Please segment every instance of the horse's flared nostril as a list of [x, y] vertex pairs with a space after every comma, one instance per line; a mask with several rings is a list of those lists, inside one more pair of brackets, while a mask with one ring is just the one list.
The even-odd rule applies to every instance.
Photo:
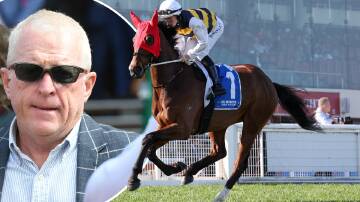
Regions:
[[144, 72], [143, 68], [142, 68], [138, 66], [135, 67], [131, 69], [129, 69], [130, 73], [130, 76], [133, 78], [141, 78], [143, 76]]

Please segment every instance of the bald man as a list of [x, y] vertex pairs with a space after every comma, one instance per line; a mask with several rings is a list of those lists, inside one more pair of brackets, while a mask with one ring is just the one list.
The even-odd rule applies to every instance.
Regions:
[[10, 35], [6, 67], [0, 69], [6, 95], [10, 100], [16, 116], [12, 121], [0, 127], [0, 191], [2, 201], [83, 201], [86, 182], [95, 169], [106, 160], [115, 156], [121, 152], [123, 148], [138, 136], [104, 125], [100, 125], [83, 112], [85, 103], [91, 94], [96, 78], [96, 73], [91, 71], [91, 52], [89, 42], [85, 32], [79, 24], [71, 18], [60, 13], [45, 10], [41, 10], [30, 16], [16, 26]]

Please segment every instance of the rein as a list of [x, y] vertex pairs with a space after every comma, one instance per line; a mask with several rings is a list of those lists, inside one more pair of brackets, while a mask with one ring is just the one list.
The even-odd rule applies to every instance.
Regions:
[[[161, 84], [157, 86], [153, 86], [153, 88], [164, 88], [172, 82], [177, 76], [183, 72], [184, 68], [183, 66], [179, 71], [178, 71], [167, 81], [163, 84]], [[146, 66], [145, 70], [151, 67], [152, 66], [159, 66], [167, 64], [175, 63], [179, 62], [183, 62], [183, 60], [181, 59], [176, 59], [174, 60], [167, 61], [156, 63], [150, 63]]]
[[173, 60], [156, 63], [150, 64], [148, 65], [152, 66], [158, 66], [168, 64], [180, 62], [182, 62], [182, 59], [175, 59], [177, 60]]
[[[175, 60], [166, 61], [157, 63], [151, 63], [147, 64], [144, 70], [146, 71], [148, 69], [152, 66], [158, 66], [168, 64], [180, 62], [182, 62], [182, 59], [177, 59]], [[150, 60], [153, 61], [153, 58]]]
[[153, 88], [165, 88], [174, 80], [176, 80], [174, 79], [184, 71], [184, 67], [183, 67], [177, 72], [175, 73], [177, 74], [175, 74], [167, 81], [163, 84], [161, 84], [157, 86], [153, 86]]

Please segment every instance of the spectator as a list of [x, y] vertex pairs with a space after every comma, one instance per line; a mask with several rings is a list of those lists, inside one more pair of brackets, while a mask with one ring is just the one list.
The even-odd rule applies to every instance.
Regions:
[[330, 101], [327, 97], [323, 97], [318, 100], [318, 106], [315, 112], [315, 118], [319, 124], [324, 125], [329, 125], [333, 124], [333, 120], [330, 114], [329, 114], [331, 110], [331, 106]]
[[127, 23], [120, 17], [109, 9], [98, 3], [92, 0], [47, 0], [44, 6], [47, 9], [64, 13], [78, 21], [83, 27], [88, 35], [91, 44], [93, 61], [92, 66], [93, 71], [99, 76], [90, 99], [109, 99], [134, 97], [130, 93], [130, 87], [131, 77], [127, 69], [132, 57], [132, 37], [136, 34]]
[[0, 196], [2, 201], [76, 201], [83, 201], [85, 186], [87, 181], [96, 168], [106, 160], [114, 157], [137, 136], [96, 122], [89, 116], [83, 113], [84, 104], [90, 96], [97, 77], [96, 73], [91, 71], [91, 52], [89, 43], [85, 32], [75, 20], [63, 14], [45, 10], [41, 10], [27, 18], [16, 26], [10, 35], [8, 52], [6, 64], [7, 68], [1, 68], [1, 75], [6, 93], [16, 114], [15, 118], [0, 127], [0, 167], [6, 169], [0, 169]]
[[116, 14], [95, 2], [91, 2], [85, 22], [87, 31], [93, 51], [94, 63], [93, 67], [95, 72], [102, 78], [94, 88], [94, 93], [91, 98], [96, 99], [117, 98], [119, 99], [133, 97], [130, 93], [130, 88], [131, 78], [128, 69], [132, 56], [132, 37], [136, 34], [129, 25]]
[[32, 1], [26, 0], [7, 0], [0, 2], [0, 15], [2, 19], [7, 26], [11, 28], [31, 14], [42, 8], [43, 4], [44, 4], [45, 0], [30, 0]]

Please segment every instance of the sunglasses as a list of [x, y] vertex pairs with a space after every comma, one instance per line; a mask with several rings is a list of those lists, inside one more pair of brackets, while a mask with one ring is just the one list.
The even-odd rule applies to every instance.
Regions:
[[13, 69], [15, 71], [16, 77], [20, 80], [28, 82], [34, 82], [42, 79], [45, 73], [49, 73], [49, 74], [53, 81], [63, 84], [75, 83], [79, 76], [79, 74], [85, 72], [85, 70], [79, 67], [67, 65], [61, 65], [55, 66], [49, 69], [45, 69], [40, 66], [36, 64], [26, 63], [15, 63], [9, 67], [9, 69]]

